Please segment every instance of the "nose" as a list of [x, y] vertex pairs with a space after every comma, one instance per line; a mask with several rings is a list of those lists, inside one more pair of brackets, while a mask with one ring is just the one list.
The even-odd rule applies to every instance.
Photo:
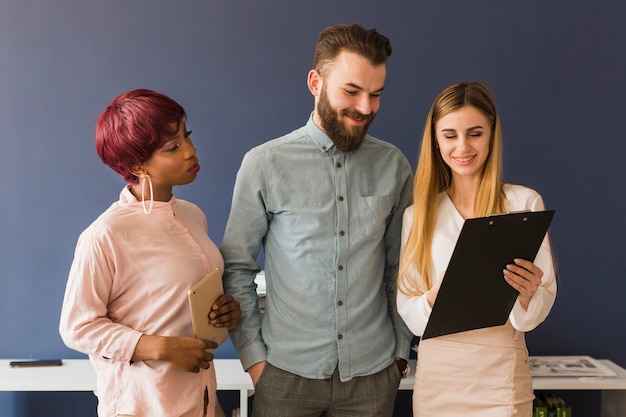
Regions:
[[197, 152], [190, 137], [187, 137], [183, 145], [184, 147], [184, 155], [186, 159], [189, 159], [195, 157]]
[[373, 108], [372, 98], [367, 94], [363, 94], [358, 97], [355, 108], [355, 110], [362, 114], [367, 115], [368, 115], [372, 112]]
[[457, 147], [462, 150], [470, 148], [469, 147], [469, 143], [470, 145], [469, 139], [466, 134], [459, 134], [457, 143]]

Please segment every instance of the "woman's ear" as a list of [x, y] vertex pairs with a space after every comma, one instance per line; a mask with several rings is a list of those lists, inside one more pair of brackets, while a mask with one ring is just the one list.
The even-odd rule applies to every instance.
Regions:
[[133, 166], [131, 170], [132, 174], [139, 178], [141, 178], [148, 174], [147, 173], [143, 166], [141, 166], [135, 165], [137, 166]]

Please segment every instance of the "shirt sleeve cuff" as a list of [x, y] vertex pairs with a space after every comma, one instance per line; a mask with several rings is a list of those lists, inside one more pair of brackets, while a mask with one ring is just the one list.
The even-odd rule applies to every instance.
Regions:
[[267, 351], [263, 343], [255, 343], [242, 349], [238, 352], [240, 360], [245, 371], [246, 370], [256, 363], [262, 362], [267, 360]]

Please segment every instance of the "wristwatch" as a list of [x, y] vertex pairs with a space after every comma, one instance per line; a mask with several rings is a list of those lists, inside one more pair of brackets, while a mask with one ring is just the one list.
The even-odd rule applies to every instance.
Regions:
[[396, 358], [396, 363], [398, 366], [401, 372], [401, 378], [403, 379], [407, 377], [410, 371], [410, 367], [407, 361], [401, 358]]

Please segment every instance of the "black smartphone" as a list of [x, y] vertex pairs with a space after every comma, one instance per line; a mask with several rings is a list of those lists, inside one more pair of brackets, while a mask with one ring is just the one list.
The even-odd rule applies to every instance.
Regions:
[[9, 366], [14, 368], [21, 367], [32, 367], [55, 366], [62, 366], [62, 359], [46, 359], [44, 360], [30, 360], [10, 361]]

